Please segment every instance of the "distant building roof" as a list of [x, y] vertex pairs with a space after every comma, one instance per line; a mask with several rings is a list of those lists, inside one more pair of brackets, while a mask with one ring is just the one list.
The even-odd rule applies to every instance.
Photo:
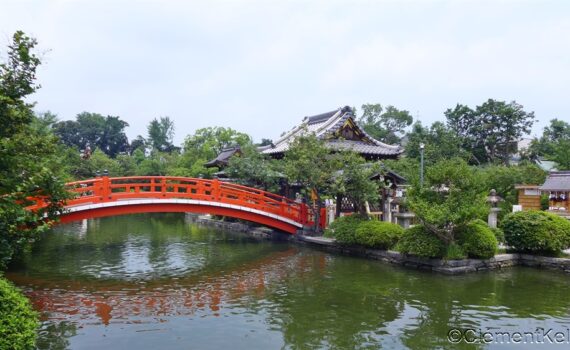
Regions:
[[241, 155], [241, 150], [240, 146], [236, 146], [232, 147], [229, 147], [224, 149], [218, 154], [216, 158], [204, 164], [205, 168], [214, 167], [223, 167], [228, 165], [229, 161], [230, 158], [237, 153]]
[[282, 154], [288, 150], [291, 143], [296, 137], [309, 133], [314, 133], [318, 138], [326, 141], [326, 146], [334, 150], [351, 150], [363, 155], [375, 158], [396, 158], [404, 151], [399, 145], [389, 145], [376, 140], [359, 127], [355, 121], [350, 107], [346, 106], [330, 112], [304, 118], [300, 124], [292, 129], [271, 145], [260, 147], [259, 150], [262, 154], [274, 155]]
[[551, 172], [547, 178], [545, 182], [539, 189], [543, 191], [570, 191], [570, 171], [559, 171], [555, 172]]

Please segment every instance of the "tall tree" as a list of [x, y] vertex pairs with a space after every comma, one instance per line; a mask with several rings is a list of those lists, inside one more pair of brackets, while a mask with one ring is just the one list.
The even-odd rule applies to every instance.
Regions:
[[252, 144], [246, 144], [241, 147], [241, 155], [235, 155], [230, 158], [228, 166], [225, 170], [229, 177], [236, 180], [243, 185], [259, 188], [268, 191], [275, 192], [279, 190], [278, 184], [282, 176], [281, 173], [282, 168], [281, 163], [277, 160], [272, 159], [257, 151], [257, 147]]
[[[35, 82], [37, 66], [41, 63], [33, 51], [37, 41], [19, 31], [13, 35], [12, 43], [8, 47], [7, 62], [0, 64], [0, 144], [0, 269], [28, 242], [34, 239], [39, 232], [46, 229], [49, 225], [43, 218], [53, 219], [61, 207], [60, 202], [66, 195], [61, 182], [50, 164], [55, 155], [56, 139], [52, 136], [39, 133], [32, 126], [34, 115], [32, 109], [33, 105], [24, 100], [38, 88]], [[42, 196], [52, 205], [35, 213], [24, 208], [32, 203], [27, 198]]]
[[139, 149], [145, 154], [146, 153], [147, 145], [147, 140], [143, 137], [141, 135], [137, 135], [137, 137], [131, 141], [130, 146], [130, 154], [133, 155], [136, 150]]
[[544, 128], [542, 136], [533, 140], [529, 148], [528, 153], [529, 158], [535, 160], [539, 158], [543, 158], [549, 160], [554, 161], [558, 164], [558, 168], [562, 170], [570, 169], [570, 152], [567, 151], [570, 149], [570, 124], [564, 121], [557, 119], [553, 119], [548, 126]]
[[458, 157], [467, 160], [470, 158], [470, 154], [462, 148], [462, 139], [451, 129], [441, 122], [434, 122], [429, 128], [423, 126], [418, 120], [413, 126], [411, 132], [407, 134], [408, 141], [405, 147], [407, 157], [415, 159], [420, 159], [420, 145], [424, 143], [424, 158], [427, 166], [439, 161]]
[[195, 176], [209, 176], [214, 172], [213, 168], [207, 169], [203, 166], [206, 162], [213, 159], [225, 148], [232, 146], [239, 146], [244, 147], [252, 144], [252, 140], [250, 136], [246, 134], [230, 128], [218, 127], [209, 127], [196, 130], [194, 134], [187, 136], [184, 142], [182, 160], [182, 167], [189, 169], [188, 175]]
[[401, 137], [407, 127], [413, 124], [413, 118], [407, 110], [400, 110], [393, 106], [389, 105], [385, 110], [381, 104], [362, 104], [362, 114], [358, 120], [363, 129], [373, 137], [383, 142], [391, 144], [395, 144], [401, 142]]
[[384, 172], [379, 163], [366, 163], [365, 159], [358, 154], [350, 151], [345, 151], [332, 156], [337, 158], [336, 164], [341, 169], [334, 173], [333, 180], [331, 186], [331, 192], [337, 195], [349, 198], [354, 205], [357, 212], [363, 217], [367, 217], [366, 206], [366, 202], [371, 203], [378, 202], [380, 190], [379, 182], [371, 179], [373, 176]]
[[484, 216], [488, 209], [485, 202], [486, 196], [486, 190], [482, 181], [482, 177], [478, 174], [476, 169], [468, 166], [466, 162], [460, 159], [453, 159], [439, 162], [427, 168], [424, 187], [413, 186], [409, 193], [409, 205], [426, 229], [447, 244], [455, 242], [458, 231], [471, 221]]
[[76, 116], [76, 121], [64, 121], [54, 124], [54, 132], [64, 144], [79, 149], [83, 149], [88, 145], [93, 149], [98, 148], [111, 157], [116, 157], [118, 154], [127, 152], [129, 146], [127, 137], [125, 133], [125, 129], [129, 124], [121, 119], [117, 116], [106, 116], [96, 113], [82, 112]]
[[153, 119], [149, 124], [147, 128], [148, 132], [148, 140], [153, 149], [158, 151], [165, 152], [172, 152], [175, 148], [173, 142], [175, 128], [174, 121], [169, 118], [171, 117], [165, 116], [158, 119]]
[[490, 99], [473, 110], [467, 106], [459, 104], [453, 109], [446, 110], [447, 123], [463, 140], [464, 148], [472, 153], [479, 163], [488, 163], [501, 162], [508, 165], [511, 155], [517, 151], [516, 146], [518, 140], [525, 134], [529, 134], [535, 121], [534, 112], [525, 112], [522, 106], [514, 101], [509, 103]]
[[327, 192], [332, 182], [333, 173], [340, 168], [336, 158], [330, 156], [330, 150], [325, 146], [324, 141], [320, 140], [313, 134], [308, 134], [294, 139], [284, 157], [284, 171], [290, 182], [300, 184], [305, 191], [304, 195], [312, 210], [315, 218], [314, 230], [318, 232], [318, 222], [320, 218], [320, 209], [322, 205], [321, 197]]

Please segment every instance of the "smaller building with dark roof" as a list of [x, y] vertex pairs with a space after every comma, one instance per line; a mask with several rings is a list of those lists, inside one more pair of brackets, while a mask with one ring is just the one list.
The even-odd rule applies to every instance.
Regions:
[[225, 148], [218, 154], [216, 158], [211, 160], [204, 164], [204, 167], [208, 168], [215, 167], [222, 168], [226, 167], [229, 163], [230, 158], [236, 155], [240, 155], [242, 154], [240, 146], [229, 147]]
[[538, 188], [543, 192], [549, 195], [549, 209], [550, 210], [568, 213], [570, 210], [570, 171], [558, 171], [554, 172], [551, 172], [543, 185]]

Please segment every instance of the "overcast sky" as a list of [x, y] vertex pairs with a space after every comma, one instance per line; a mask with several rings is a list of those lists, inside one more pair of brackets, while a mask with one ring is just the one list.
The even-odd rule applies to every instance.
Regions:
[[552, 117], [570, 121], [570, 1], [278, 1], [224, 1], [0, 0], [0, 35], [2, 59], [13, 31], [20, 29], [38, 39], [44, 60], [38, 78], [43, 88], [33, 96], [39, 112], [49, 110], [63, 119], [73, 119], [78, 112], [86, 111], [119, 116], [130, 124], [127, 136], [146, 135], [146, 124], [155, 117], [170, 116], [175, 122], [177, 144], [200, 127], [226, 126], [248, 133], [258, 142], [262, 137], [275, 139], [306, 116], [329, 111], [345, 105], [360, 107], [364, 103], [390, 104], [409, 111], [425, 124], [444, 119], [443, 112], [458, 103], [474, 106], [490, 98], [520, 102], [528, 112], [534, 110], [542, 128]]

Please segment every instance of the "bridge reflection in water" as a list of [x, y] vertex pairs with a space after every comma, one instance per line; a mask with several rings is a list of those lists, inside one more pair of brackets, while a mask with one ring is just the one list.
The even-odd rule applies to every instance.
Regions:
[[451, 278], [435, 274], [394, 267], [378, 262], [330, 254], [284, 243], [251, 241], [238, 234], [189, 225], [180, 214], [138, 215], [106, 218], [59, 226], [38, 241], [19, 264], [14, 264], [5, 275], [29, 295], [44, 318], [38, 345], [39, 349], [71, 348], [76, 349], [139, 349], [222, 348], [243, 349], [308, 348], [371, 348], [456, 349], [447, 341], [447, 333], [452, 327], [517, 331], [534, 330], [538, 327], [558, 329], [570, 324], [570, 298], [567, 275], [534, 269], [514, 268]]

